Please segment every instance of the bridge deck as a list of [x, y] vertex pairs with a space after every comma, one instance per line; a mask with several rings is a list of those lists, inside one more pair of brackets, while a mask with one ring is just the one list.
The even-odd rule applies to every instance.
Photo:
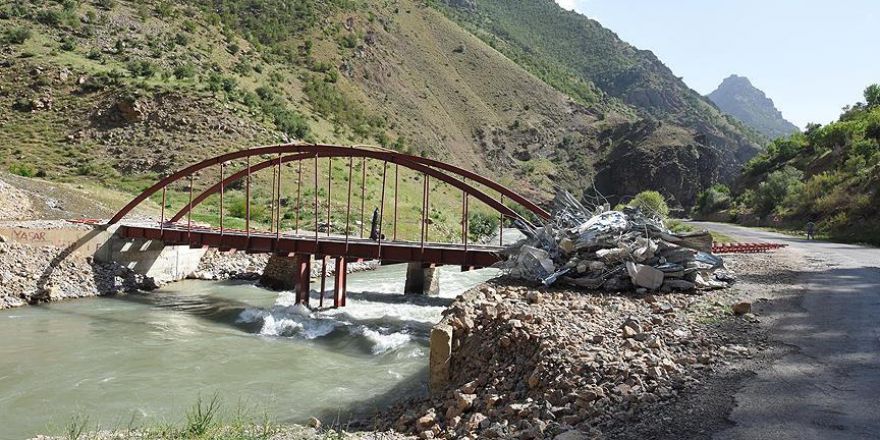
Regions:
[[389, 240], [376, 241], [357, 237], [329, 236], [325, 234], [312, 235], [252, 231], [248, 233], [240, 230], [219, 229], [171, 224], [160, 226], [156, 224], [150, 225], [127, 224], [120, 227], [118, 232], [125, 238], [159, 240], [170, 245], [188, 245], [192, 247], [209, 247], [227, 251], [236, 250], [251, 253], [270, 253], [278, 255], [292, 256], [297, 254], [324, 255], [331, 257], [345, 257], [349, 259], [374, 259], [401, 262], [420, 262], [439, 265], [457, 265], [477, 268], [491, 266], [501, 260], [500, 246], [450, 244], [426, 242], [393, 241]]

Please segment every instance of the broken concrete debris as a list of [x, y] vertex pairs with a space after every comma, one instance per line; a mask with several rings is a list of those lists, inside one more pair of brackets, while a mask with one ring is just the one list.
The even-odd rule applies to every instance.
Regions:
[[609, 210], [606, 204], [589, 210], [564, 190], [555, 196], [553, 218], [540, 228], [525, 224], [518, 225], [527, 238], [505, 249], [507, 260], [505, 264], [512, 276], [551, 285], [558, 282], [587, 289], [624, 290], [679, 291], [707, 290], [727, 287], [734, 280], [722, 270], [716, 275], [715, 271], [724, 267], [722, 259], [711, 253], [713, 237], [706, 231], [682, 234], [673, 232], [666, 227], [661, 219], [645, 215], [636, 208], [626, 207], [621, 211]]

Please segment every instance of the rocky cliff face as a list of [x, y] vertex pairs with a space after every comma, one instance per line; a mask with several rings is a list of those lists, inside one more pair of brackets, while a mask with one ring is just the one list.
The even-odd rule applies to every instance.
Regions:
[[713, 144], [713, 140], [704, 136], [693, 136], [682, 128], [654, 121], [641, 121], [621, 126], [603, 133], [602, 137], [609, 147], [596, 167], [596, 189], [613, 203], [624, 202], [645, 189], [657, 189], [667, 198], [671, 206], [680, 207], [692, 206], [700, 189], [719, 181], [728, 181], [734, 177], [730, 172], [737, 169], [739, 161], [733, 152]]
[[762, 91], [753, 86], [747, 77], [732, 75], [723, 81], [715, 91], [707, 95], [722, 111], [735, 117], [751, 128], [772, 139], [789, 135], [798, 132], [799, 128], [784, 118], [782, 114], [775, 106], [774, 102]]
[[[651, 52], [633, 47], [596, 21], [577, 13], [564, 10], [550, 0], [472, 0], [465, 9], [457, 1], [449, 0], [444, 3], [457, 7], [444, 9], [448, 15], [521, 66], [557, 89], [564, 92], [599, 116], [604, 132], [597, 136], [601, 151], [591, 157], [596, 161], [594, 169], [582, 170], [581, 176], [595, 177], [600, 190], [607, 195], [624, 196], [647, 189], [658, 189], [687, 207], [706, 182], [732, 181], [743, 163], [755, 155], [764, 139], [727, 117], [706, 98], [690, 88]], [[593, 151], [584, 144], [582, 151]]]

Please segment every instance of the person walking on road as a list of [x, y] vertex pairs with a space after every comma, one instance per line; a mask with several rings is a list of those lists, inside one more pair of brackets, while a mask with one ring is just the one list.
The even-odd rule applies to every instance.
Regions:
[[807, 239], [810, 240], [814, 240], [815, 224], [815, 223], [811, 221], [807, 223], [806, 227], [806, 231]]

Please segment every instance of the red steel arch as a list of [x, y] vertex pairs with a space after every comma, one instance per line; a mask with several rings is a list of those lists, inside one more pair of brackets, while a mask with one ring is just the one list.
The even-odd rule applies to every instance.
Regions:
[[[521, 205], [541, 219], [548, 219], [550, 214], [523, 196], [498, 183], [472, 172], [450, 164], [431, 159], [409, 155], [389, 150], [319, 144], [303, 145], [291, 144], [266, 146], [226, 153], [189, 166], [164, 178], [144, 191], [132, 200], [109, 220], [108, 224], [115, 224], [143, 201], [169, 184], [209, 167], [238, 159], [256, 156], [271, 155], [297, 154], [280, 158], [281, 163], [313, 158], [354, 157], [369, 158], [397, 164], [443, 181], [482, 201], [503, 215], [509, 217], [524, 220], [519, 214], [479, 189], [438, 170], [443, 170], [485, 185]], [[208, 189], [174, 216], [173, 221], [179, 220], [193, 207], [225, 186], [251, 172], [262, 170], [278, 163], [280, 159], [271, 159], [251, 166], [249, 170], [242, 170]]]

